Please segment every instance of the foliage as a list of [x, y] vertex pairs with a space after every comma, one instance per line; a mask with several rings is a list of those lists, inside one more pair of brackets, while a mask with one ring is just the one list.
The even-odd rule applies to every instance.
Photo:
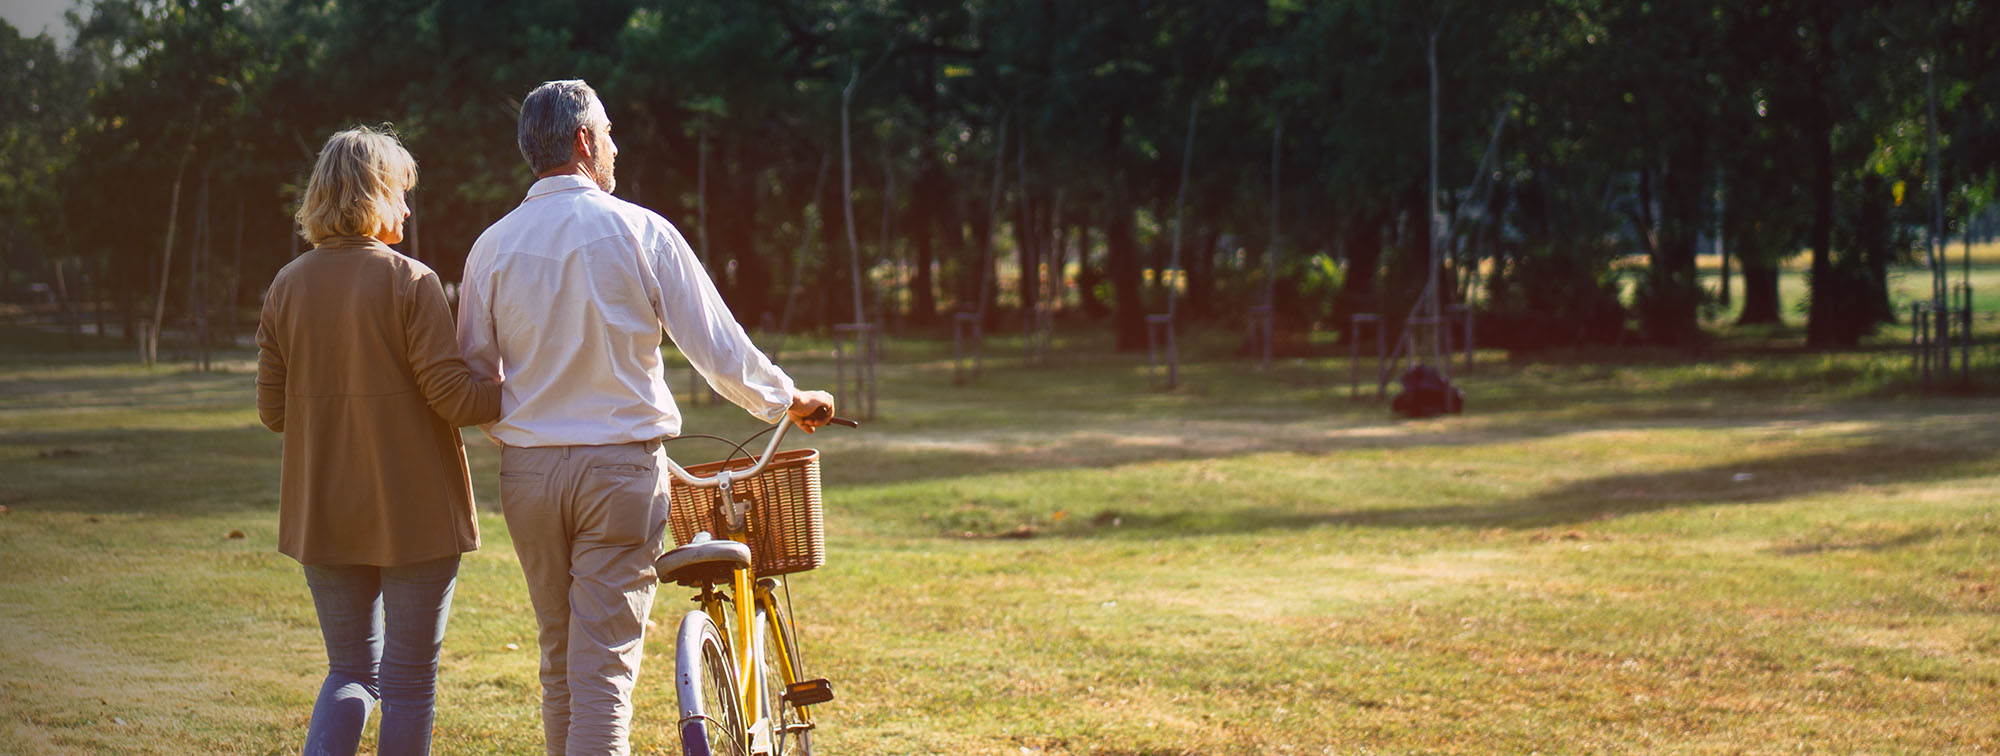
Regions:
[[[1143, 315], [1166, 306], [1156, 283], [1178, 235], [1186, 318], [1224, 321], [1263, 301], [1266, 254], [1287, 271], [1315, 271], [1302, 260], [1336, 260], [1338, 287], [1307, 285], [1283, 304], [1291, 321], [1343, 323], [1350, 312], [1402, 313], [1420, 292], [1433, 247], [1440, 249], [1452, 299], [1498, 313], [1539, 311], [1547, 291], [1597, 289], [1617, 258], [1644, 255], [1643, 285], [1617, 303], [1569, 302], [1560, 318], [1604, 318], [1574, 336], [1631, 332], [1656, 343], [1693, 344], [1706, 286], [1694, 262], [1703, 237], [1717, 233], [1744, 268], [1752, 302], [1776, 303], [1774, 266], [1808, 246], [1824, 281], [1836, 265], [1877, 271], [1886, 236], [1836, 227], [1886, 200], [1870, 176], [1928, 198], [1926, 64], [1936, 84], [1947, 228], [1981, 212], [2000, 178], [2000, 11], [1974, 0], [1621, 3], [1598, 0], [1245, 2], [1128, 0], [1095, 3], [772, 0], [763, 2], [368, 0], [96, 0], [74, 13], [75, 46], [5, 35], [7, 136], [0, 143], [0, 202], [10, 217], [0, 289], [67, 269], [88, 274], [90, 300], [112, 305], [128, 327], [168, 281], [168, 318], [253, 306], [262, 281], [298, 249], [287, 217], [300, 174], [327, 133], [357, 122], [393, 122], [418, 157], [423, 175], [407, 251], [453, 279], [473, 238], [515, 202], [530, 179], [513, 149], [513, 103], [539, 81], [578, 76], [597, 84], [619, 129], [621, 193], [670, 217], [695, 242], [741, 320], [814, 330], [852, 318], [848, 291], [859, 287], [869, 317], [920, 325], [951, 309], [1018, 321], [1043, 298], [1093, 319], [1110, 316], [1124, 346], [1143, 345]], [[1431, 45], [1436, 44], [1437, 219], [1430, 218]], [[1853, 313], [1812, 310], [1815, 344], [1852, 343], [1833, 320]], [[1884, 216], [1896, 240], [1929, 222], [1911, 201]], [[1879, 301], [1885, 282], [1863, 274], [1858, 295]], [[1780, 317], [1761, 304], [1745, 318]]]
[[1615, 251], [1601, 246], [1595, 250], [1549, 246], [1521, 247], [1497, 263], [1487, 283], [1489, 306], [1478, 312], [1479, 326], [1485, 342], [1497, 347], [1530, 352], [1547, 348], [1612, 345], [1626, 336], [1626, 319], [1620, 299], [1620, 276], [1611, 268]]

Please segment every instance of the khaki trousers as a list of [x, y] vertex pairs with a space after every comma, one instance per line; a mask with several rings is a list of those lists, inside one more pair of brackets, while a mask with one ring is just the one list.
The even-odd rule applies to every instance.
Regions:
[[502, 510], [524, 573], [539, 628], [545, 743], [549, 756], [625, 756], [629, 751], [631, 696], [642, 659], [645, 624], [657, 584], [653, 562], [664, 552], [669, 498], [658, 459], [658, 442], [599, 446], [503, 448], [500, 469]]

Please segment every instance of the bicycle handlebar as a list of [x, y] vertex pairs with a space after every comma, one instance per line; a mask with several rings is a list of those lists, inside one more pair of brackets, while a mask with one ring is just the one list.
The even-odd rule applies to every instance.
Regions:
[[[755, 464], [745, 469], [722, 469], [709, 476], [695, 476], [669, 457], [663, 457], [669, 470], [674, 477], [691, 486], [708, 488], [722, 486], [731, 481], [753, 477], [765, 468], [793, 425], [788, 417], [780, 420], [763, 453], [757, 457]], [[858, 427], [858, 422], [835, 416], [827, 419], [828, 423], [854, 428]]]

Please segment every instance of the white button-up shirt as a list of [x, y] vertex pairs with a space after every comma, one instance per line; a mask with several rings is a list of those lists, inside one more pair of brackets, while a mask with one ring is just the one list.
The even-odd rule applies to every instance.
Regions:
[[458, 341], [472, 371], [503, 381], [500, 419], [481, 428], [497, 443], [518, 447], [613, 444], [656, 439], [680, 433], [681, 417], [666, 381], [660, 346], [663, 329], [719, 394], [770, 423], [790, 406], [794, 382], [757, 349], [734, 319], [681, 233], [660, 215], [601, 191], [592, 181], [574, 174], [537, 180], [519, 206], [480, 235], [468, 257], [460, 290]]

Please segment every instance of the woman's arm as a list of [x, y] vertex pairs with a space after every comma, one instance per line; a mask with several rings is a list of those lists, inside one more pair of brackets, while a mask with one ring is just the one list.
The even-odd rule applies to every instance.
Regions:
[[259, 350], [256, 384], [258, 412], [261, 422], [273, 432], [283, 432], [285, 424], [286, 382], [286, 364], [283, 351], [277, 340], [274, 308], [275, 296], [267, 296], [260, 317], [257, 339]]
[[500, 384], [476, 378], [462, 357], [456, 334], [456, 325], [437, 276], [427, 270], [411, 287], [406, 304], [406, 350], [411, 370], [429, 406], [441, 417], [454, 426], [476, 425], [495, 421], [500, 415]]

